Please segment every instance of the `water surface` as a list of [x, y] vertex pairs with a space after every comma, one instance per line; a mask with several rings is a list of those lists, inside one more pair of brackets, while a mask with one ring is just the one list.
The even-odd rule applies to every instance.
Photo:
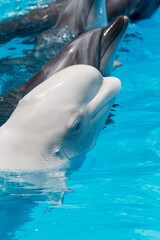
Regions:
[[[48, 173], [28, 175], [22, 173], [8, 174], [1, 174], [1, 197], [0, 212], [1, 220], [0, 233], [3, 239], [30, 240], [34, 239], [85, 240], [113, 239], [118, 240], [156, 240], [160, 239], [160, 134], [160, 69], [160, 49], [159, 45], [160, 33], [159, 29], [160, 21], [160, 8], [151, 19], [130, 24], [129, 31], [118, 52], [118, 59], [123, 63], [122, 67], [115, 70], [113, 74], [122, 80], [122, 90], [116, 102], [119, 106], [114, 112], [113, 123], [109, 125], [102, 131], [94, 149], [89, 152], [82, 167], [77, 171], [70, 173], [61, 172], [57, 173], [52, 172]], [[2, 90], [7, 81], [7, 88], [13, 86], [18, 78], [25, 82], [34, 71], [29, 69], [27, 65], [18, 65], [14, 63], [10, 72], [4, 71], [0, 81]], [[24, 43], [26, 39], [16, 39], [15, 47], [19, 50], [14, 53], [14, 49], [9, 50], [19, 58], [23, 58], [25, 53], [21, 47], [30, 52], [35, 44]], [[1, 56], [3, 62], [3, 54], [9, 54], [6, 49]], [[5, 44], [1, 48], [7, 49]], [[12, 59], [11, 54], [7, 57]], [[21, 77], [25, 75], [25, 79]]]

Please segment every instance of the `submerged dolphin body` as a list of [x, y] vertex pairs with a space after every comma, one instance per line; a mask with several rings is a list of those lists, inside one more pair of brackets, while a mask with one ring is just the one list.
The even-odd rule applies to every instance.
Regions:
[[38, 169], [52, 167], [60, 168], [64, 169], [69, 167], [73, 157], [77, 156], [90, 150], [95, 144], [97, 138], [105, 122], [107, 116], [115, 100], [119, 93], [121, 87], [121, 83], [117, 78], [111, 77], [107, 77], [103, 78], [99, 71], [94, 67], [86, 65], [77, 65], [66, 68], [57, 73], [35, 88], [20, 101], [16, 109], [8, 120], [0, 129], [0, 155], [1, 153], [0, 166], [0, 170], [11, 169]]
[[55, 26], [56, 27], [68, 26], [75, 35], [79, 35], [79, 34], [94, 28], [103, 27], [107, 26], [107, 17], [106, 13], [105, 0], [80, 0], [82, 1], [76, 0], [68, 0], [60, 13], [58, 20]]
[[[29, 13], [25, 14], [18, 18], [14, 18], [8, 21], [9, 20], [2, 21], [0, 24], [0, 43], [3, 43], [15, 37], [19, 36], [21, 37], [34, 35], [35, 33], [38, 34], [52, 27], [56, 24], [58, 17], [66, 2], [65, 0], [57, 0], [52, 3], [49, 3], [40, 8], [32, 10]], [[120, 15], [127, 15], [131, 19], [135, 20], [142, 19], [150, 17], [159, 6], [160, 4], [160, 0], [106, 0], [108, 19], [110, 22], [114, 18]]]
[[128, 25], [128, 18], [124, 16], [119, 17], [113, 22], [104, 28], [100, 28], [91, 30], [81, 35], [68, 44], [67, 46], [63, 48], [61, 52], [50, 60], [46, 65], [25, 84], [20, 86], [12, 91], [9, 92], [5, 95], [1, 95], [0, 119], [1, 125], [6, 121], [15, 108], [19, 100], [25, 95], [29, 92], [35, 87], [57, 72], [69, 66], [79, 64], [86, 64], [91, 65], [95, 67], [100, 70], [100, 72], [104, 74], [104, 76], [109, 76], [111, 73], [116, 52], [118, 46], [120, 42], [124, 36]]
[[160, 4], [160, 0], [106, 0], [107, 15], [109, 20], [109, 21], [120, 15], [127, 15], [130, 19], [134, 20], [138, 20], [148, 18], [152, 15], [159, 6]]
[[102, 27], [106, 26], [107, 22], [106, 9], [105, 4], [105, 0], [67, 0], [69, 1], [63, 0], [57, 0], [53, 2], [48, 4], [46, 4], [40, 8], [32, 10], [30, 12], [19, 17], [16, 17], [10, 20], [5, 20], [0, 23], [0, 44], [10, 40], [15, 37], [20, 36], [18, 37], [33, 36], [42, 33], [47, 30], [53, 28], [56, 23], [57, 28], [58, 27], [66, 25], [72, 30], [75, 35], [77, 35], [90, 29], [98, 27]]
[[56, 23], [61, 10], [66, 1], [67, 0], [56, 0], [50, 3], [42, 5], [44, 6], [31, 10], [25, 14], [21, 16], [15, 17], [10, 19], [2, 20], [0, 23], [0, 44], [1, 44], [10, 40], [13, 38], [18, 37], [23, 37], [37, 35], [54, 26]]

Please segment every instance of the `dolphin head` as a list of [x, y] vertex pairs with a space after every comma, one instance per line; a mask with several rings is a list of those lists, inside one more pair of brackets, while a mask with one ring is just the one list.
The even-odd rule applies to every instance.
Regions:
[[123, 38], [126, 32], [128, 26], [129, 20], [127, 16], [119, 16], [106, 27], [103, 32], [101, 39], [101, 49], [100, 56], [99, 69], [104, 76], [109, 76], [111, 73], [116, 54], [119, 44]]
[[94, 28], [101, 27], [105, 26], [107, 23], [107, 18], [106, 11], [105, 0], [68, 0], [60, 13], [59, 17], [55, 26], [55, 27], [68, 26], [75, 35], [78, 35], [86, 31]]
[[115, 57], [117, 49], [126, 32], [128, 24], [128, 18], [125, 16], [118, 17], [111, 23], [106, 27], [99, 28], [91, 30], [82, 34], [73, 40], [62, 49], [61, 52], [54, 57], [35, 75], [24, 85], [24, 93], [26, 94], [30, 92], [33, 88], [50, 77], [54, 74], [63, 69], [70, 66], [80, 64], [85, 64], [90, 65], [95, 67], [105, 76], [110, 76], [112, 70]]
[[50, 156], [54, 157], [49, 165], [55, 165], [55, 159], [69, 159], [81, 153], [86, 152], [93, 147], [109, 113], [111, 107], [120, 90], [121, 84], [117, 78], [111, 77], [103, 77], [97, 69], [91, 66], [85, 65], [76, 65], [67, 68], [57, 73], [35, 88], [20, 101], [16, 109], [6, 124], [5, 124], [7, 128], [16, 130], [18, 136], [22, 133], [24, 138], [28, 139], [28, 145], [30, 144], [49, 162]]
[[108, 25], [107, 27], [94, 29], [82, 34], [78, 37], [70, 42], [54, 59], [54, 64], [53, 68], [55, 73], [62, 69], [71, 65], [80, 64], [84, 64], [91, 65], [95, 67], [105, 76], [110, 76], [111, 74], [116, 53], [118, 47], [125, 34], [128, 24], [128, 17], [124, 16], [121, 16], [116, 18], [113, 22]]

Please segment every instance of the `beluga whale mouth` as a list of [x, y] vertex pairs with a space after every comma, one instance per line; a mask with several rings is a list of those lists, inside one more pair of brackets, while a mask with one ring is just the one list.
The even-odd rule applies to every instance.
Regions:
[[95, 144], [98, 136], [103, 126], [115, 99], [118, 95], [121, 87], [121, 83], [119, 79], [112, 77], [103, 77], [97, 69], [88, 65], [75, 65], [64, 69], [55, 74], [30, 92], [20, 101], [17, 107], [9, 119], [0, 129], [0, 152], [1, 156], [0, 163], [0, 169], [39, 169], [43, 168], [63, 166], [66, 161], [72, 162], [72, 159], [82, 153], [88, 152]]

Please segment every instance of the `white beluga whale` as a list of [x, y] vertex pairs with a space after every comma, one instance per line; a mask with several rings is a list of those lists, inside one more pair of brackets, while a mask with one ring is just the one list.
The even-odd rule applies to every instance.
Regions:
[[0, 129], [0, 170], [15, 169], [21, 169], [26, 170], [41, 169], [51, 167], [56, 167], [60, 168], [70, 164], [73, 158], [82, 153], [88, 152], [95, 144], [97, 138], [103, 126], [115, 99], [118, 96], [121, 86], [120, 80], [113, 77], [102, 77], [101, 73], [94, 67], [86, 65], [76, 65], [67, 68], [55, 74], [39, 85], [35, 88], [22, 99], [9, 119]]

